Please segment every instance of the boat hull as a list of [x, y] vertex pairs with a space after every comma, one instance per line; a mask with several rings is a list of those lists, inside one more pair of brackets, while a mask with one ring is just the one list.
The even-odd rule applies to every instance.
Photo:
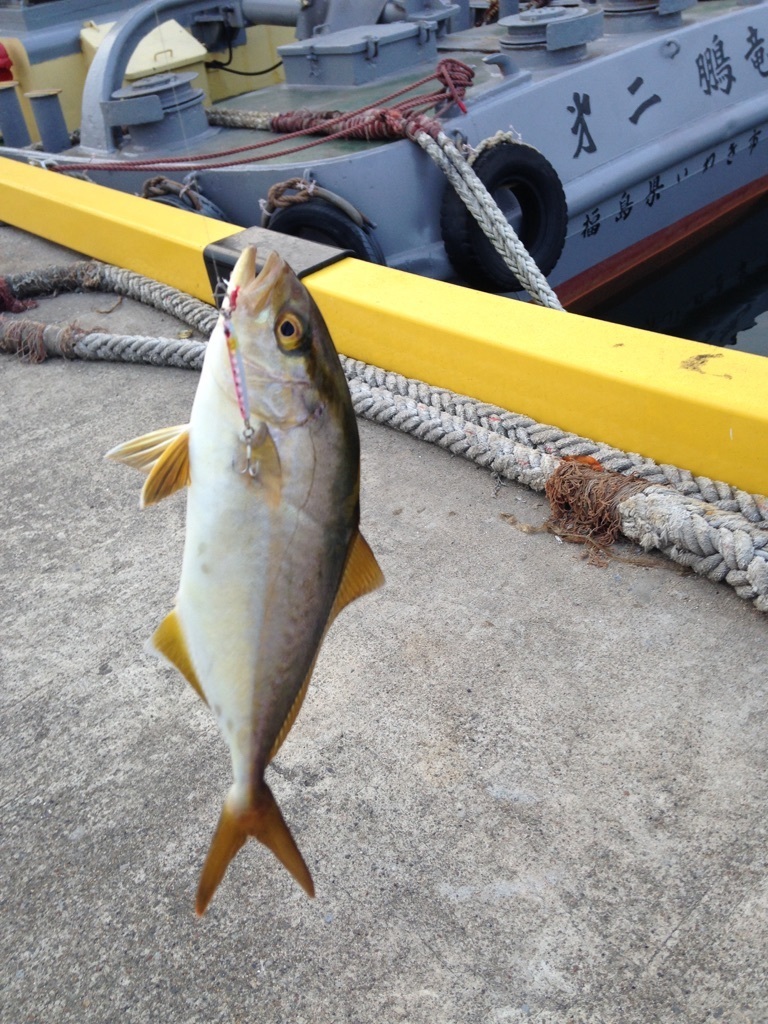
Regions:
[[[768, 63], [762, 43], [768, 36], [768, 2], [745, 6], [713, 0], [685, 11], [624, 19], [613, 12], [610, 29], [594, 39], [561, 49], [509, 49], [514, 17], [484, 28], [441, 33], [433, 43], [438, 58], [459, 60], [472, 67], [475, 77], [461, 104], [451, 103], [441, 115], [442, 130], [476, 147], [500, 132], [506, 133], [510, 162], [509, 181], [515, 181], [514, 139], [538, 151], [560, 181], [562, 193], [531, 199], [536, 190], [502, 182], [494, 186], [494, 199], [513, 208], [510, 218], [525, 240], [527, 224], [543, 214], [535, 202], [562, 204], [563, 239], [548, 278], [566, 306], [585, 312], [646, 271], [741, 215], [768, 190]], [[335, 234], [317, 200], [268, 222], [274, 229], [347, 248], [363, 257], [423, 276], [462, 283], [462, 270], [450, 256], [452, 231], [466, 232], [464, 210], [446, 217], [446, 181], [442, 172], [413, 141], [360, 141], [303, 137], [277, 140], [265, 129], [195, 126], [186, 131], [181, 109], [167, 110], [149, 132], [142, 123], [125, 130], [118, 105], [109, 89], [121, 79], [129, 51], [150, 15], [128, 14], [91, 70], [85, 90], [82, 143], [52, 158], [57, 168], [85, 170], [92, 181], [141, 195], [150, 174], [188, 182], [224, 220], [246, 226], [262, 222], [262, 207], [272, 188], [299, 177], [338, 197], [358, 214], [358, 226]], [[349, 31], [321, 36], [298, 54], [314, 60], [332, 51], [333, 63], [318, 63], [317, 84], [302, 70], [303, 81], [272, 86], [226, 101], [231, 111], [355, 110], [412, 87], [423, 92], [434, 61], [376, 75], [376, 56], [343, 51]], [[478, 249], [473, 286], [518, 296], [517, 283], [489, 272], [488, 255]], [[347, 56], [373, 80], [351, 85], [328, 81], [326, 67], [338, 74]], [[157, 0], [156, 7], [179, 18], [185, 9], [184, 0]], [[296, 66], [296, 52], [286, 47], [286, 73]]]

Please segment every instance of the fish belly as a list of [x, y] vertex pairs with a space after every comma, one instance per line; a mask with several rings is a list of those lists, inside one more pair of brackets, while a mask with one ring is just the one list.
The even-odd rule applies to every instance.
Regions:
[[257, 786], [276, 738], [316, 658], [343, 567], [344, 542], [329, 545], [327, 530], [313, 517], [311, 499], [301, 509], [286, 501], [272, 508], [260, 496], [258, 482], [233, 470], [231, 456], [227, 463], [217, 458], [215, 468], [193, 465], [189, 491], [184, 558], [176, 610], [195, 672], [230, 750], [236, 788], [251, 790]]

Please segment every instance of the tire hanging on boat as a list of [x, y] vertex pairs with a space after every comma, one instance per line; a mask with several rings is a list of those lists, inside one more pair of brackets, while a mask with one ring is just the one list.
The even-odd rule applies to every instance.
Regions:
[[[481, 148], [471, 166], [494, 199], [543, 274], [549, 274], [557, 263], [565, 242], [568, 215], [564, 190], [556, 170], [538, 150], [526, 144], [505, 139]], [[441, 232], [447, 254], [454, 269], [466, 283], [478, 289], [493, 292], [517, 291], [523, 286], [501, 258], [451, 185], [445, 188], [441, 211]]]
[[348, 250], [356, 257], [369, 262], [384, 265], [386, 261], [383, 251], [371, 230], [365, 225], [359, 226], [341, 209], [324, 199], [315, 198], [295, 204], [277, 210], [268, 221], [268, 229], [296, 237]]

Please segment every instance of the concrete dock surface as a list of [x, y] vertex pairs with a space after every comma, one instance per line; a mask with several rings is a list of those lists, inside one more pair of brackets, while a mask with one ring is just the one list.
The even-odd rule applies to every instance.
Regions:
[[[362, 422], [362, 528], [386, 575], [386, 587], [346, 608], [329, 632], [298, 722], [269, 771], [270, 783], [314, 876], [318, 896], [311, 902], [267, 850], [250, 841], [231, 866], [204, 919], [192, 913], [198, 877], [230, 778], [229, 754], [207, 709], [177, 674], [144, 652], [144, 643], [173, 604], [185, 526], [182, 494], [140, 512], [140, 474], [102, 459], [106, 449], [141, 433], [187, 420], [198, 376], [181, 370], [56, 360], [34, 365], [0, 355], [2, 632], [0, 1020], [5, 1024], [215, 1024], [647, 1024], [671, 1021], [768, 1022], [768, 817], [766, 619], [727, 588], [679, 571], [659, 557], [651, 568], [612, 560], [603, 568], [585, 562], [582, 548], [512, 528], [501, 513], [535, 525], [548, 515], [545, 499], [412, 438]], [[184, 325], [115, 296], [87, 294], [44, 299], [30, 317], [115, 331], [177, 336]], [[0, 274], [68, 261], [77, 255], [0, 226]]]

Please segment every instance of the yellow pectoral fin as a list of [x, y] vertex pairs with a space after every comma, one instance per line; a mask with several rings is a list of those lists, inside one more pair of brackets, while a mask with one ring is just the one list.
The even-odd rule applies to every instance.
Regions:
[[188, 423], [157, 430], [133, 439], [115, 447], [105, 454], [105, 458], [120, 462], [145, 472], [149, 472], [159, 458], [173, 441], [190, 429]]
[[189, 456], [189, 430], [186, 429], [170, 442], [154, 464], [142, 488], [140, 505], [143, 508], [156, 503], [188, 485], [190, 481]]
[[151, 638], [151, 643], [153, 647], [173, 664], [189, 683], [203, 701], [207, 704], [205, 695], [194, 670], [178, 618], [176, 611], [172, 610], [161, 623]]
[[357, 532], [351, 543], [344, 571], [328, 621], [328, 627], [343, 608], [357, 598], [373, 591], [384, 583], [384, 576], [371, 549], [362, 534]]

